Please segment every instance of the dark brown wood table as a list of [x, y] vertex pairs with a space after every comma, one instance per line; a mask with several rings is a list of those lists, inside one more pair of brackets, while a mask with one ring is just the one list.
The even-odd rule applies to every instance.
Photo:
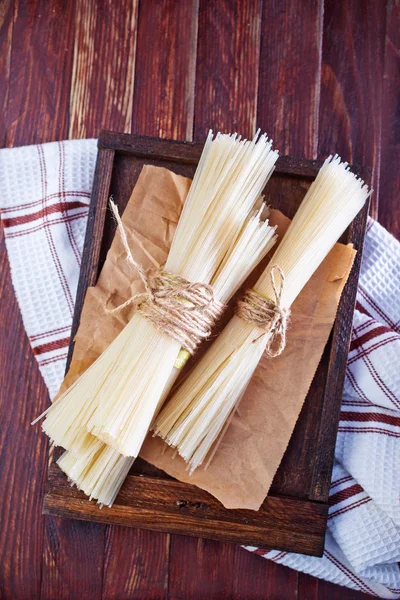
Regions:
[[[400, 234], [399, 176], [400, 143], [397, 111], [399, 88], [400, 3], [394, 0], [125, 0], [0, 0], [0, 144], [5, 147], [79, 137], [96, 137], [101, 128], [185, 140], [203, 141], [207, 127], [250, 135], [258, 125], [269, 133], [282, 153], [309, 158], [324, 157], [335, 150], [348, 161], [373, 167], [372, 215], [396, 235]], [[351, 600], [367, 596], [300, 574], [231, 545], [160, 533], [46, 517], [41, 515], [47, 463], [47, 441], [28, 425], [31, 419], [48, 405], [48, 396], [26, 337], [12, 288], [4, 241], [1, 236], [0, 273], [1, 314], [0, 319], [0, 473], [2, 485], [0, 504], [0, 598], [15, 600], [159, 598], [319, 600], [332, 599]]]

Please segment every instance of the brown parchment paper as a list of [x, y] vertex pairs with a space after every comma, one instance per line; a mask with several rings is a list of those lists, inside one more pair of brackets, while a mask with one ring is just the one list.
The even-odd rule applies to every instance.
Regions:
[[[287, 347], [280, 357], [273, 359], [262, 359], [231, 423], [211, 463], [206, 470], [199, 467], [191, 477], [187, 474], [185, 462], [160, 440], [149, 435], [140, 453], [141, 457], [180, 480], [194, 484], [210, 492], [228, 508], [244, 508], [257, 510], [264, 500], [288, 443], [330, 333], [334, 321], [341, 292], [347, 280], [355, 255], [352, 245], [336, 244], [293, 305]], [[146, 269], [165, 262], [182, 206], [190, 185], [190, 180], [162, 168], [146, 165], [142, 170], [122, 218], [134, 256]], [[125, 256], [119, 236], [115, 236], [96, 286], [88, 289], [75, 342], [75, 347], [71, 366], [60, 391], [67, 389], [113, 340], [132, 316], [132, 308], [111, 315], [105, 309], [117, 306], [142, 287]], [[285, 232], [290, 221], [278, 211], [272, 210], [270, 217], [271, 223], [277, 224], [280, 237]]]

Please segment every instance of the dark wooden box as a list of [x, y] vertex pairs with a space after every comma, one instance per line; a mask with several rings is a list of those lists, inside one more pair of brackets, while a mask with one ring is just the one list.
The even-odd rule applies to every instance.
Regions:
[[[358, 252], [355, 263], [341, 299], [335, 325], [288, 447], [274, 480], [270, 493], [259, 511], [225, 509], [219, 501], [199, 488], [177, 481], [140, 459], [136, 461], [112, 508], [99, 507], [70, 485], [53, 460], [50, 464], [48, 482], [44, 502], [44, 513], [72, 518], [138, 527], [321, 556], [323, 549], [328, 509], [328, 496], [345, 371], [368, 208], [364, 207], [341, 240], [353, 243]], [[203, 145], [121, 134], [101, 132], [98, 144], [99, 149], [74, 318], [72, 339], [78, 327], [86, 289], [95, 284], [115, 231], [107, 205], [111, 193], [122, 213], [144, 163], [164, 166], [180, 174], [192, 177]], [[292, 218], [322, 163], [316, 161], [300, 160], [282, 156], [265, 191], [267, 202]], [[367, 169], [352, 169], [368, 181], [370, 174]], [[73, 345], [71, 341], [68, 364], [71, 360]], [[53, 458], [60, 455], [57, 448]]]

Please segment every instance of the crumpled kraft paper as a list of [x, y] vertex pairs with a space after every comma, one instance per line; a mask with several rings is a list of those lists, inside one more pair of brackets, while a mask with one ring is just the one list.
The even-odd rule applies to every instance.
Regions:
[[[149, 435], [140, 453], [141, 457], [180, 480], [194, 484], [210, 492], [228, 508], [242, 508], [258, 510], [266, 496], [288, 443], [332, 328], [341, 294], [353, 264], [355, 252], [351, 245], [336, 244], [299, 296], [293, 305], [286, 349], [280, 357], [273, 359], [262, 359], [211, 463], [205, 471], [201, 466], [189, 477], [184, 461], [160, 440]], [[191, 181], [164, 168], [144, 165], [122, 218], [133, 254], [145, 269], [164, 264], [173, 236]], [[120, 312], [110, 314], [110, 309], [119, 305], [135, 293], [142, 291], [142, 284], [126, 258], [119, 235], [114, 238], [96, 286], [88, 289], [76, 338], [72, 364], [59, 392], [70, 386], [113, 340], [132, 316], [133, 309], [129, 307]], [[280, 238], [288, 227], [289, 220], [278, 211], [271, 210], [270, 222], [277, 225]]]

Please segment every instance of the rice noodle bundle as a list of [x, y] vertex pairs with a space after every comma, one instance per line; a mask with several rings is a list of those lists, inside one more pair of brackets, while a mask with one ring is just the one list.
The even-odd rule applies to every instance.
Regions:
[[[100, 504], [111, 506], [128, 472], [134, 461], [134, 457], [126, 457], [94, 436], [91, 436], [90, 442], [85, 449], [81, 449], [76, 453], [68, 451], [63, 454], [57, 462], [60, 467], [74, 484], [91, 498], [97, 499]], [[238, 238], [230, 250], [212, 281], [212, 285], [217, 299], [224, 303], [228, 301], [235, 293], [255, 267], [268, 252], [276, 240], [275, 228], [269, 226], [268, 221], [260, 221], [264, 206], [263, 204], [246, 222]], [[161, 404], [179, 374], [180, 369], [174, 367], [161, 400]]]
[[[191, 472], [203, 462], [241, 398], [266, 348], [274, 355], [274, 348], [270, 346], [274, 331], [274, 326], [265, 329], [256, 324], [258, 316], [250, 323], [236, 314], [155, 419], [154, 433], [161, 437], [187, 461]], [[310, 187], [287, 232], [264, 272], [254, 287], [252, 294], [261, 299], [265, 298], [276, 307], [278, 318], [285, 320], [291, 305], [311, 276], [364, 204], [369, 192], [367, 186], [350, 171], [346, 163], [342, 163], [339, 156], [327, 159]], [[277, 271], [284, 275], [278, 283]], [[282, 336], [277, 342], [283, 347]]]
[[[94, 434], [126, 456], [137, 456], [171, 375], [181, 347], [180, 342], [155, 327], [139, 310], [112, 343], [84, 374], [47, 410], [43, 428], [54, 443], [74, 452], [77, 456], [89, 448]], [[210, 131], [181, 215], [165, 267], [167, 277], [179, 277], [202, 286], [210, 284], [238, 236], [246, 220], [252, 212], [261, 192], [272, 173], [278, 155], [267, 136], [257, 134], [252, 141], [241, 140], [237, 135], [223, 135], [218, 133], [214, 139]], [[182, 301], [182, 314], [188, 307]], [[179, 293], [173, 300], [179, 300]]]

